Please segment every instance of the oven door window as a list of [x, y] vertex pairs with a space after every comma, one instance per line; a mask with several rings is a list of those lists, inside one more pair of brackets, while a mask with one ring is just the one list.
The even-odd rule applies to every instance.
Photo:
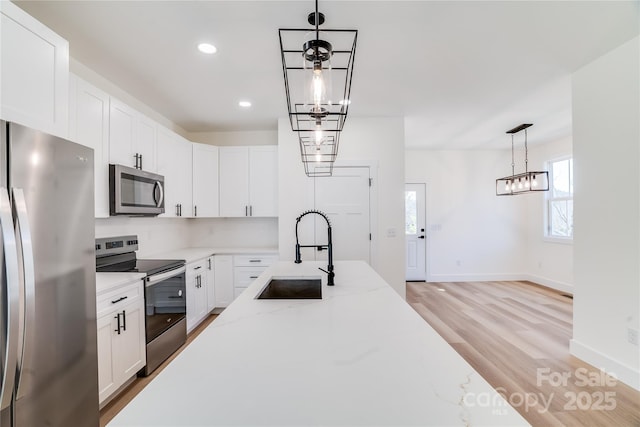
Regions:
[[146, 337], [147, 344], [186, 316], [186, 298], [185, 273], [180, 274], [167, 279], [145, 287]]

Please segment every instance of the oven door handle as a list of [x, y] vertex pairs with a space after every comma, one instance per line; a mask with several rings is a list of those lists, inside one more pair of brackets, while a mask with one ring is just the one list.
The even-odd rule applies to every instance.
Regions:
[[153, 275], [146, 278], [146, 287], [152, 286], [160, 282], [178, 275], [185, 273], [187, 267], [183, 266], [176, 269], [171, 270], [167, 272], [162, 273]]

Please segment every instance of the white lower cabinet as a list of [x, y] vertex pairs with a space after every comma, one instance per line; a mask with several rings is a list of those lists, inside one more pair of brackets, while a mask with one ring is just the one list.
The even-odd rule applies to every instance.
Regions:
[[205, 260], [207, 269], [206, 273], [207, 302], [207, 313], [210, 313], [216, 306], [215, 278], [214, 261], [214, 257], [210, 256]]
[[234, 299], [238, 297], [264, 270], [278, 259], [278, 255], [264, 254], [246, 254], [244, 255], [235, 255], [233, 258], [234, 272], [233, 270]]
[[101, 404], [146, 365], [144, 300], [143, 293], [143, 284], [141, 279], [131, 283], [104, 290], [97, 295], [97, 337], [98, 361], [99, 400]]
[[234, 300], [233, 273], [233, 255], [214, 255], [215, 299], [215, 307], [220, 308], [227, 307]]
[[187, 316], [187, 333], [191, 332], [208, 314], [207, 304], [207, 261], [205, 259], [187, 264], [186, 270]]

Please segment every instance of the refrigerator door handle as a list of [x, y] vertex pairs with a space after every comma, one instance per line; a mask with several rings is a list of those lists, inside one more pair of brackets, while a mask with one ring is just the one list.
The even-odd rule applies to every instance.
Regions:
[[14, 215], [16, 222], [16, 230], [19, 231], [19, 245], [21, 250], [23, 269], [24, 291], [24, 316], [23, 341], [21, 344], [21, 363], [19, 363], [20, 373], [17, 379], [17, 390], [16, 399], [19, 399], [28, 393], [30, 386], [33, 361], [33, 357], [35, 321], [35, 271], [32, 240], [28, 217], [28, 212], [23, 190], [15, 187], [12, 191], [14, 204]]
[[4, 337], [7, 341], [2, 344], [3, 358], [4, 364], [2, 368], [2, 383], [0, 391], [0, 410], [3, 410], [11, 405], [14, 388], [17, 365], [19, 322], [19, 268], [17, 252], [17, 246], [14, 229], [11, 206], [6, 188], [1, 188], [0, 193], [0, 227], [2, 235], [2, 247], [6, 269], [6, 279], [7, 299], [5, 307], [7, 311]]

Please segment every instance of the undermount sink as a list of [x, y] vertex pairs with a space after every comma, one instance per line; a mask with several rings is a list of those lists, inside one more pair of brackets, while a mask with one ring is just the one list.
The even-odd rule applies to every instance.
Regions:
[[322, 299], [321, 278], [317, 278], [273, 277], [263, 289], [256, 299]]

